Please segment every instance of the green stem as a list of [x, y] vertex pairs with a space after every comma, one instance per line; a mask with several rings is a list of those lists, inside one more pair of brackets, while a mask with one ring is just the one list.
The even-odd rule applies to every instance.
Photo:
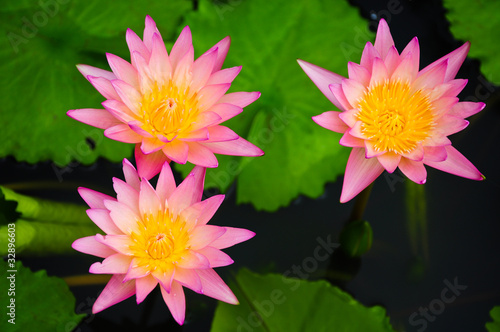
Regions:
[[87, 207], [80, 205], [69, 203], [57, 202], [23, 195], [15, 192], [10, 189], [0, 186], [0, 189], [3, 193], [6, 200], [16, 201], [18, 204], [16, 211], [21, 213], [23, 219], [35, 220], [39, 222], [45, 222], [61, 224], [87, 224], [91, 223], [86, 213]]
[[373, 187], [373, 181], [369, 186], [365, 188], [362, 192], [357, 195], [350, 217], [346, 223], [350, 223], [357, 220], [363, 219], [364, 212]]

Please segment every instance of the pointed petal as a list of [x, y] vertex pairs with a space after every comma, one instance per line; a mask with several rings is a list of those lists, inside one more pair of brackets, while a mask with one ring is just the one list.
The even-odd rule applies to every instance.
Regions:
[[210, 267], [210, 263], [206, 257], [193, 250], [190, 250], [183, 254], [183, 256], [179, 260], [175, 262], [176, 266], [183, 269], [205, 269]]
[[419, 65], [418, 60], [420, 56], [413, 53], [408, 53], [402, 60], [399, 65], [395, 68], [393, 74], [392, 72], [391, 80], [395, 80], [399, 79], [402, 82], [406, 82], [410, 83], [414, 81], [418, 74]]
[[195, 120], [191, 125], [191, 130], [195, 131], [211, 126], [215, 125], [223, 121], [222, 117], [215, 112], [227, 105], [231, 107], [240, 108], [235, 106], [227, 104], [217, 104], [210, 108], [210, 110], [201, 113], [197, 116]]
[[366, 159], [377, 157], [385, 153], [385, 151], [378, 150], [375, 146], [375, 142], [368, 140], [364, 140], [365, 154], [365, 158], [368, 158]]
[[94, 209], [105, 209], [104, 201], [106, 200], [110, 200], [115, 201], [116, 199], [112, 197], [90, 189], [82, 187], [78, 187], [78, 191], [80, 195], [83, 199], [89, 206], [90, 208]]
[[342, 80], [342, 89], [344, 92], [345, 96], [352, 108], [356, 108], [358, 105], [359, 101], [363, 96], [366, 91], [366, 87], [364, 86], [360, 83], [355, 80], [349, 79], [346, 79]]
[[227, 127], [219, 125], [215, 125], [208, 128], [209, 138], [209, 142], [213, 142], [228, 141], [235, 140], [239, 138], [239, 135], [237, 134], [232, 130]]
[[202, 283], [203, 290], [203, 294], [210, 297], [232, 304], [239, 304], [237, 299], [229, 288], [213, 269], [210, 269], [197, 270], [198, 274]]
[[131, 110], [122, 102], [118, 100], [105, 100], [102, 104], [108, 112], [121, 122], [128, 123], [132, 121], [136, 121], [138, 117], [135, 113]]
[[231, 40], [229, 36], [227, 36], [220, 41], [211, 48], [204, 53], [208, 53], [210, 52], [214, 49], [218, 49], [217, 55], [217, 59], [213, 67], [213, 72], [219, 71], [222, 67], [224, 61], [228, 52], [230, 46]]
[[117, 125], [122, 122], [116, 118], [111, 114], [107, 111], [102, 109], [77, 109], [75, 110], [69, 110], [67, 113], [68, 116], [76, 120], [81, 122], [98, 128], [103, 129]]
[[203, 201], [194, 204], [182, 211], [181, 216], [186, 222], [186, 226], [189, 231], [195, 226], [202, 226], [208, 223], [215, 213], [221, 204], [224, 198], [224, 195], [215, 195]]
[[190, 30], [188, 26], [183, 28], [183, 29], [180, 35], [172, 48], [170, 55], [171, 65], [175, 69], [180, 61], [192, 46], [192, 39]]
[[377, 159], [377, 158], [366, 159], [364, 149], [360, 148], [353, 148], [349, 157], [346, 168], [340, 202], [345, 203], [354, 197], [370, 184], [382, 173], [384, 169]]
[[197, 142], [188, 142], [189, 149], [189, 153], [187, 159], [192, 164], [204, 167], [214, 168], [218, 166], [218, 161], [214, 154], [210, 149], [203, 145]]
[[206, 142], [200, 143], [208, 148], [214, 153], [227, 155], [242, 156], [250, 156], [255, 157], [264, 155], [264, 152], [259, 148], [241, 137], [237, 138], [239, 139], [229, 141], [221, 142]]
[[360, 65], [366, 68], [371, 73], [372, 66], [374, 58], [381, 58], [380, 54], [371, 42], [367, 42], [363, 50], [362, 55], [360, 61]]
[[139, 207], [138, 203], [139, 199], [139, 194], [137, 190], [122, 180], [117, 178], [113, 178], [113, 187], [117, 195], [117, 200], [131, 208], [139, 216]]
[[340, 145], [348, 147], [357, 147], [364, 148], [365, 146], [365, 140], [352, 136], [347, 130], [342, 137], [339, 142]]
[[175, 281], [179, 283], [183, 286], [188, 288], [198, 293], [202, 292], [202, 286], [201, 281], [198, 275], [197, 274], [195, 269], [187, 269], [179, 268], [177, 269], [176, 270], [175, 277]]
[[137, 304], [139, 304], [143, 302], [143, 301], [150, 292], [155, 288], [158, 283], [158, 282], [155, 278], [150, 275], [147, 276], [142, 278], [140, 278], [136, 279], [136, 298]]
[[375, 49], [377, 49], [382, 58], [384, 60], [390, 48], [390, 47], [394, 46], [394, 42], [388, 25], [384, 19], [380, 19], [376, 35], [376, 39], [374, 45]]
[[446, 148], [443, 146], [438, 146], [434, 147], [428, 146], [424, 146], [424, 160], [423, 158], [424, 163], [427, 163], [427, 161], [440, 162], [446, 160], [447, 156]]
[[150, 52], [138, 35], [133, 31], [131, 29], [127, 29], [126, 34], [126, 41], [131, 55], [132, 61], [132, 65], [137, 68], [133, 58], [132, 55], [135, 52], [139, 53], [143, 58], [149, 61], [150, 56]]
[[142, 137], [140, 136], [132, 130], [131, 130], [129, 126], [125, 124], [119, 124], [108, 128], [104, 131], [104, 135], [109, 138], [118, 141], [126, 143], [137, 143], [142, 141]]
[[157, 195], [155, 190], [147, 180], [141, 181], [141, 186], [139, 194], [139, 210], [141, 216], [146, 215], [152, 215], [154, 220], [156, 217], [161, 208], [162, 205], [158, 196]]
[[143, 40], [146, 47], [150, 50], [152, 49], [153, 38], [154, 34], [160, 35], [159, 34], [159, 32], [156, 26], [156, 24], [154, 20], [148, 15], [147, 14], [145, 21], [145, 27], [143, 35]]
[[239, 67], [232, 67], [217, 71], [211, 74], [211, 75], [206, 83], [206, 85], [211, 85], [220, 84], [231, 83], [240, 72], [242, 68], [242, 66], [237, 66]]
[[137, 172], [133, 165], [127, 159], [123, 159], [123, 171], [126, 183], [133, 188], [138, 191], [140, 188], [140, 180]]
[[192, 73], [193, 71], [193, 77], [192, 82], [190, 86], [191, 91], [196, 92], [207, 83], [208, 80], [211, 75], [215, 62], [217, 58], [218, 49], [216, 48], [204, 54], [194, 61], [193, 66]]
[[174, 191], [176, 189], [176, 185], [175, 180], [170, 166], [167, 162], [163, 164], [157, 183], [156, 188], [156, 192], [162, 204], [167, 200]]
[[95, 314], [105, 309], [130, 297], [135, 293], [135, 284], [134, 280], [123, 282], [124, 275], [113, 275], [95, 302], [92, 309], [92, 313]]
[[230, 84], [219, 84], [215, 85], [205, 86], [198, 92], [198, 99], [199, 111], [203, 111], [207, 110], [220, 100], [220, 98], [226, 93], [230, 86]]
[[172, 284], [172, 287], [169, 293], [161, 286], [161, 292], [162, 296], [170, 311], [175, 321], [180, 325], [184, 324], [185, 314], [185, 297], [182, 286], [178, 283], [174, 281]]
[[138, 225], [139, 217], [133, 210], [124, 204], [116, 201], [105, 201], [104, 203], [106, 207], [110, 212], [111, 218], [116, 226], [125, 234], [130, 234], [133, 232], [139, 232]]
[[100, 233], [95, 236], [96, 241], [109, 247], [116, 251], [125, 255], [131, 256], [135, 253], [130, 250], [130, 236], [126, 235], [110, 235], [102, 236]]
[[348, 73], [349, 79], [353, 79], [359, 82], [363, 85], [368, 86], [370, 79], [371, 74], [370, 73], [366, 68], [360, 65], [353, 62], [348, 62]]
[[97, 262], [91, 265], [89, 271], [90, 273], [99, 274], [125, 274], [128, 270], [133, 257], [124, 255], [120, 253], [115, 254], [110, 256], [103, 260], [103, 262]]
[[152, 47], [151, 56], [149, 62], [149, 66], [151, 70], [154, 79], [159, 85], [163, 85], [171, 79], [172, 73], [172, 66], [164, 43], [159, 34], [155, 33], [152, 39]]
[[141, 53], [137, 52], [133, 52], [131, 55], [132, 62], [138, 73], [139, 89], [143, 94], [146, 91], [150, 91], [154, 88], [153, 84], [154, 80], [153, 75], [150, 69], [148, 64], [149, 58], [145, 58]]
[[401, 159], [401, 155], [394, 153], [388, 152], [378, 156], [377, 158], [380, 163], [384, 168], [384, 169], [390, 173], [393, 173], [398, 166]]
[[113, 80], [117, 78], [115, 74], [112, 72], [95, 67], [87, 65], [82, 64], [78, 64], [76, 67], [85, 78], [90, 79], [88, 78], [89, 76], [96, 77], [101, 77], [108, 80]]
[[151, 138], [147, 137], [143, 137], [142, 142], [140, 146], [141, 151], [146, 155], [151, 154], [157, 152], [161, 150], [165, 144], [165, 143], [161, 141], [155, 137]]
[[159, 173], [163, 165], [169, 159], [165, 155], [163, 151], [159, 151], [149, 154], [145, 154], [141, 151], [139, 143], [137, 144], [135, 150], [135, 159], [137, 164], [138, 174], [141, 178], [150, 179], [154, 176]]
[[342, 76], [307, 62], [299, 59], [298, 63], [304, 71], [319, 89], [336, 107], [340, 108], [340, 104], [336, 98], [329, 89], [329, 85], [337, 83], [341, 83], [344, 78]]
[[191, 172], [184, 180], [175, 190], [170, 196], [168, 200], [169, 209], [171, 209], [174, 214], [178, 214], [191, 205], [200, 201], [203, 193], [203, 186], [205, 175], [205, 168], [199, 166], [195, 166]]
[[338, 102], [341, 107], [339, 109], [342, 111], [347, 111], [351, 109], [352, 109], [352, 107], [345, 96], [343, 89], [341, 84], [333, 84], [329, 86], [329, 87], [331, 91], [334, 95]]
[[218, 238], [222, 236], [226, 231], [224, 227], [217, 226], [211, 225], [202, 225], [195, 228], [190, 234], [189, 245], [192, 250], [196, 250], [201, 249], [209, 245]]
[[107, 234], [115, 235], [124, 234], [115, 224], [111, 218], [107, 209], [87, 209], [87, 214], [92, 221], [103, 231]]
[[390, 48], [388, 53], [384, 61], [386, 66], [388, 76], [391, 77], [394, 71], [399, 65], [401, 62], [401, 58], [398, 52], [394, 46]]
[[447, 158], [445, 161], [440, 162], [426, 161], [425, 164], [440, 170], [459, 176], [470, 179], [477, 180], [484, 180], [484, 176], [480, 173], [474, 165], [452, 146], [446, 146]]
[[123, 59], [115, 55], [108, 53], [106, 53], [107, 60], [113, 72], [118, 79], [130, 85], [135, 88], [138, 88], [139, 85], [138, 80], [138, 74], [136, 69], [130, 63]]
[[207, 111], [200, 114], [204, 114], [209, 113], [213, 114], [214, 113], [218, 115], [220, 119], [212, 123], [211, 125], [219, 124], [241, 113], [243, 110], [241, 107], [226, 103], [220, 104], [222, 103], [218, 103], [213, 106]]
[[222, 103], [232, 104], [239, 107], [243, 108], [252, 103], [260, 97], [261, 93], [259, 92], [232, 92], [234, 93], [229, 93], [224, 95], [218, 100], [217, 104], [224, 104]]
[[226, 232], [218, 238], [211, 243], [210, 246], [219, 249], [224, 249], [230, 247], [234, 245], [248, 240], [255, 236], [255, 233], [249, 230], [241, 228], [225, 227]]
[[372, 73], [370, 81], [370, 87], [381, 83], [385, 81], [389, 78], [387, 69], [384, 62], [379, 58], [375, 58], [373, 62]]
[[124, 81], [118, 80], [112, 80], [111, 83], [119, 96], [122, 102], [127, 106], [129, 110], [134, 114], [138, 115], [141, 109], [142, 96], [139, 90], [139, 85], [136, 87], [133, 86]]
[[333, 111], [328, 111], [316, 116], [312, 117], [313, 121], [319, 125], [325, 128], [339, 133], [343, 133], [350, 128], [338, 117], [341, 112]]
[[177, 139], [187, 142], [206, 141], [209, 139], [209, 132], [207, 128], [203, 126], [203, 128], [184, 133], [180, 133], [177, 137]]
[[188, 156], [189, 148], [188, 144], [182, 141], [176, 139], [176, 140], [173, 141], [168, 143], [163, 146], [162, 150], [168, 159], [172, 160], [180, 164], [185, 164], [187, 160]]
[[453, 116], [447, 115], [444, 116], [438, 120], [438, 123], [435, 130], [436, 130], [440, 133], [445, 136], [448, 136], [458, 132], [464, 129], [468, 126], [469, 122], [461, 118]]
[[444, 61], [440, 64], [435, 66], [430, 70], [423, 73], [419, 73], [412, 85], [412, 90], [414, 91], [427, 89], [431, 89], [443, 83], [444, 82], [444, 78], [448, 64], [447, 61]]
[[176, 270], [173, 264], [169, 263], [168, 262], [169, 265], [164, 271], [160, 272], [159, 269], [153, 271], [151, 274], [160, 284], [161, 288], [167, 290], [165, 291], [170, 292], [172, 287], [173, 279], [175, 274], [175, 270]]
[[402, 158], [398, 166], [401, 171], [411, 180], [418, 184], [425, 184], [426, 180], [427, 173], [423, 162], [417, 162], [406, 158]]
[[230, 265], [235, 262], [230, 258], [230, 256], [220, 250], [213, 247], [208, 246], [204, 248], [197, 251], [204, 256], [209, 260], [211, 269], [212, 268], [221, 267]]
[[[193, 70], [194, 50], [192, 46], [188, 50], [178, 63], [174, 70], [172, 80], [179, 90], [183, 91], [188, 88], [193, 78]], [[197, 91], [191, 91], [193, 93]]]
[[444, 83], [454, 78], [458, 72], [458, 71], [465, 59], [470, 48], [470, 43], [466, 42], [465, 44], [453, 51], [439, 59], [435, 61], [420, 71], [420, 75], [430, 70], [436, 66], [441, 65], [443, 62], [448, 61], [448, 65], [446, 69], [446, 73], [444, 77]]
[[107, 99], [111, 99], [118, 100], [120, 99], [119, 95], [116, 92], [110, 81], [108, 79], [101, 77], [87, 76], [87, 78], [92, 85]]
[[448, 113], [449, 115], [458, 116], [456, 117], [466, 118], [475, 114], [484, 109], [485, 105], [485, 103], [479, 102], [459, 102], [452, 107]]
[[400, 59], [404, 59], [409, 55], [407, 54], [412, 54], [412, 58], [414, 62], [414, 66], [416, 66], [418, 71], [419, 65], [420, 51], [418, 39], [417, 37], [414, 37], [407, 45], [401, 53], [400, 58]]
[[132, 259], [128, 269], [124, 278], [124, 281], [133, 280], [131, 279], [136, 279], [136, 280], [144, 278], [150, 275], [150, 268], [146, 266], [142, 265], [136, 265], [136, 258], [130, 257], [134, 259]]
[[95, 236], [89, 236], [87, 237], [79, 238], [72, 243], [72, 248], [80, 252], [98, 257], [105, 258], [111, 255], [116, 254], [116, 251], [111, 248], [110, 247], [99, 242], [95, 238]]
[[423, 160], [424, 155], [424, 151], [423, 147], [420, 142], [415, 149], [406, 153], [402, 153], [402, 156], [413, 161], [417, 161], [419, 162]]

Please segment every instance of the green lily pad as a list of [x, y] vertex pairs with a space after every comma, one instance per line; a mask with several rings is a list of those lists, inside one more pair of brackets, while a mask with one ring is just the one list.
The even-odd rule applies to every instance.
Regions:
[[[273, 211], [288, 204], [300, 194], [315, 198], [323, 194], [325, 182], [334, 180], [344, 172], [349, 150], [338, 145], [340, 135], [324, 129], [314, 123], [310, 117], [335, 108], [320, 92], [297, 64], [295, 59], [299, 58], [347, 76], [347, 60], [359, 61], [364, 43], [374, 37], [368, 30], [368, 24], [359, 15], [357, 9], [342, 1], [327, 2], [299, 0], [292, 7], [287, 0], [272, 1], [260, 0], [212, 4], [207, 0], [200, 0], [198, 10], [187, 15], [185, 22], [192, 29], [195, 51], [202, 52], [227, 35], [231, 36], [232, 43], [224, 67], [243, 66], [242, 71], [234, 81], [230, 91], [259, 91], [263, 94], [257, 101], [246, 107], [243, 113], [224, 123], [229, 127], [264, 150], [265, 156], [257, 158], [228, 157], [218, 155], [219, 168], [207, 170], [206, 187], [216, 187], [225, 192], [237, 177], [237, 203], [251, 203], [258, 209]], [[187, 174], [190, 167], [177, 167]]]
[[0, 323], [0, 331], [51, 331], [64, 332], [73, 330], [85, 316], [85, 314], [75, 314], [75, 298], [64, 281], [57, 277], [48, 277], [45, 270], [41, 270], [34, 273], [29, 269], [25, 267], [18, 260], [13, 266], [1, 259], [0, 263], [1, 273], [0, 286], [5, 292], [5, 296], [2, 296], [2, 306], [4, 310], [4, 316]]
[[259, 275], [242, 268], [236, 278], [236, 285], [232, 288], [240, 302], [237, 306], [219, 302], [212, 325], [211, 332], [256, 331], [274, 332], [283, 331], [291, 332], [310, 331], [367, 331], [376, 332], [387, 331], [394, 332], [384, 309], [380, 306], [366, 307], [355, 300], [348, 294], [324, 281], [308, 281], [289, 278], [277, 274]]
[[169, 1], [167, 6], [164, 1], [121, 1], [111, 5], [96, 1], [50, 1], [30, 2], [33, 3], [10, 1], [0, 9], [0, 28], [2, 35], [0, 42], [0, 83], [3, 92], [2, 109], [0, 113], [0, 123], [5, 124], [0, 132], [0, 157], [12, 155], [18, 160], [33, 163], [50, 159], [58, 166], [68, 165], [72, 160], [88, 165], [101, 156], [116, 162], [132, 155], [133, 146], [104, 138], [103, 130], [80, 123], [68, 117], [66, 113], [69, 109], [86, 108], [103, 108], [100, 104], [104, 99], [78, 71], [74, 65], [82, 63], [109, 70], [104, 52], [114, 53], [129, 60], [129, 54], [125, 39], [125, 31], [128, 26], [133, 27], [141, 36], [146, 15], [150, 14], [167, 30], [173, 32], [182, 14], [191, 8], [191, 2], [185, 0]]
[[1, 189], [0, 192], [0, 226], [5, 225], [6, 225], [15, 221], [19, 218], [21, 214], [18, 212], [16, 210], [18, 204], [17, 202], [13, 200], [7, 199]]
[[487, 322], [486, 324], [486, 328], [488, 331], [489, 332], [500, 332], [500, 306], [496, 306], [490, 311], [490, 315], [493, 320], [493, 322]]
[[500, 47], [497, 36], [500, 29], [500, 21], [496, 19], [491, 19], [491, 13], [496, 13], [500, 11], [500, 2], [491, 0], [477, 0], [473, 1], [461, 0], [444, 0], [444, 6], [448, 9], [447, 17], [451, 24], [450, 29], [454, 36], [459, 40], [471, 42], [471, 48], [468, 56], [481, 60], [481, 72], [489, 81], [500, 85], [500, 64], [497, 58], [500, 51]]

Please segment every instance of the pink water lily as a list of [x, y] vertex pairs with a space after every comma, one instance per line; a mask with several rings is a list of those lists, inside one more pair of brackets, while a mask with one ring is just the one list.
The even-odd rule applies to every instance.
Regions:
[[166, 160], [184, 164], [188, 161], [196, 165], [207, 167], [218, 167], [218, 161], [213, 153], [242, 156], [263, 156], [262, 150], [244, 139], [227, 127], [220, 125], [225, 121], [241, 113], [243, 108], [259, 98], [260, 92], [236, 92], [225, 94], [242, 67], [221, 69], [230, 45], [230, 38], [226, 37], [194, 61], [194, 53], [190, 29], [186, 25], [169, 54], [153, 19], [147, 15], [142, 41], [131, 29], [127, 30], [126, 39], [131, 55], [131, 64], [114, 54], [106, 54], [112, 72], [86, 65], [77, 65], [78, 69], [107, 100], [102, 103], [105, 109], [78, 109], [69, 111], [68, 115], [76, 120], [105, 130], [104, 135], [114, 140], [136, 144], [135, 154], [139, 176], [149, 179], [158, 173]]
[[216, 226], [207, 224], [223, 201], [225, 195], [217, 195], [201, 201], [206, 168], [196, 166], [177, 188], [168, 162], [163, 165], [155, 190], [144, 177], [141, 181], [133, 165], [125, 158], [123, 165], [125, 181], [114, 178], [113, 183], [118, 198], [113, 197], [85, 188], [79, 188], [79, 193], [91, 208], [86, 212], [92, 220], [106, 235], [99, 234], [79, 239], [72, 244], [73, 248], [81, 252], [103, 258], [102, 262], [93, 263], [90, 268], [91, 273], [113, 275], [93, 306], [92, 311], [96, 313], [135, 294], [138, 304], [159, 284], [163, 298], [174, 318], [179, 324], [183, 324], [185, 316], [185, 300], [183, 287], [187, 287], [197, 292], [231, 304], [238, 304], [236, 297], [214, 270], [214, 268], [232, 264], [233, 260], [221, 250], [252, 238], [256, 234], [246, 229]]
[[349, 79], [304, 61], [298, 60], [300, 66], [323, 93], [340, 111], [328, 111], [312, 118], [316, 123], [330, 130], [343, 134], [339, 144], [353, 148], [347, 163], [340, 202], [347, 202], [369, 185], [386, 169], [390, 174], [398, 168], [411, 180], [420, 184], [426, 183], [427, 174], [424, 164], [462, 177], [476, 180], [484, 180], [483, 176], [472, 163], [453, 147], [447, 136], [462, 130], [469, 124], [464, 119], [484, 109], [485, 103], [459, 102], [457, 96], [467, 83], [466, 79], [454, 79], [468, 52], [470, 46], [468, 42], [419, 71], [419, 44], [417, 38], [412, 39], [400, 54], [396, 50], [387, 22], [382, 19], [379, 23], [375, 44], [368, 42], [363, 51], [360, 64], [348, 62]]

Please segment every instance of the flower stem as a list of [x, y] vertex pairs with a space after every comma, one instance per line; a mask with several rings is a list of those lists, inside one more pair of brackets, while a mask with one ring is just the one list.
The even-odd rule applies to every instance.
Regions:
[[350, 223], [354, 221], [362, 219], [364, 214], [365, 209], [373, 187], [373, 181], [369, 186], [364, 189], [361, 193], [357, 195], [350, 217], [346, 223]]

